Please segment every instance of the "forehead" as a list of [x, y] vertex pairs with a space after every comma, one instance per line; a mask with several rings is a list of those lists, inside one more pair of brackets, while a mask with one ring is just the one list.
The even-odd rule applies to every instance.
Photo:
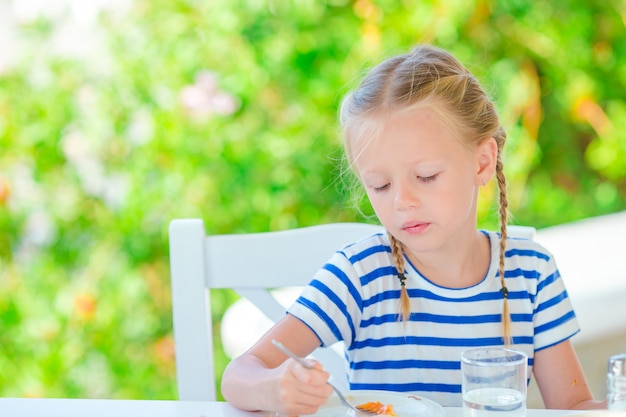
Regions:
[[430, 106], [422, 106], [408, 110], [383, 113], [370, 117], [354, 129], [347, 138], [346, 149], [348, 156], [353, 162], [357, 162], [364, 154], [368, 154], [372, 157], [396, 152], [398, 156], [418, 155], [424, 153], [447, 152], [454, 148], [462, 148], [463, 144], [453, 122], [441, 112], [438, 108]]

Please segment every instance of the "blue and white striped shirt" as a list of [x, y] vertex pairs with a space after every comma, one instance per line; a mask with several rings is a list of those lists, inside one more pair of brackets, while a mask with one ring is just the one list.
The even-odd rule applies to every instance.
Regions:
[[[499, 233], [483, 232], [489, 236], [491, 244], [491, 260], [488, 274], [479, 284], [466, 288], [448, 288], [436, 285], [423, 276], [406, 259], [407, 287], [411, 305], [411, 314], [407, 323], [398, 320], [400, 305], [400, 286], [386, 233], [372, 235], [337, 252], [319, 272], [288, 311], [309, 326], [317, 334], [324, 347], [339, 341], [344, 341], [348, 363], [347, 375], [352, 390], [384, 390], [413, 393], [433, 400], [445, 406], [461, 406], [460, 354], [464, 349], [480, 346], [503, 346], [501, 318], [503, 303], [498, 270], [499, 258]], [[512, 348], [523, 351], [528, 355], [530, 377], [535, 352], [566, 340], [578, 332], [579, 328], [568, 296], [554, 260], [550, 253], [536, 242], [524, 239], [508, 239], [505, 266], [505, 280], [509, 293], [509, 307], [512, 319]]]

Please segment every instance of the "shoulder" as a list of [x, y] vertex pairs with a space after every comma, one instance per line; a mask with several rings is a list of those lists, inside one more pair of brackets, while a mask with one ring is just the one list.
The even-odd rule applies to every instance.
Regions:
[[388, 236], [384, 231], [367, 236], [359, 240], [346, 245], [342, 248], [336, 251], [332, 258], [328, 262], [323, 269], [336, 274], [340, 271], [356, 277], [365, 275], [371, 272], [388, 266], [392, 261], [390, 245]]
[[346, 245], [337, 252], [356, 262], [363, 260], [381, 253], [390, 253], [390, 243], [387, 233], [381, 232], [366, 236], [359, 240]]
[[[539, 278], [553, 275], [558, 272], [555, 260], [551, 252], [539, 243], [530, 238], [508, 237], [506, 242], [505, 251], [505, 268], [509, 271], [518, 272], [528, 277], [532, 277]], [[496, 260], [499, 256], [499, 249], [501, 241], [501, 233], [490, 231], [485, 233], [489, 236], [492, 247], [492, 258]]]
[[[536, 241], [528, 237], [509, 236], [507, 238], [505, 247], [506, 251], [505, 253], [507, 258], [515, 257], [548, 261], [553, 258], [552, 252]], [[491, 231], [483, 231], [490, 239], [492, 246], [499, 247], [501, 240], [501, 236], [499, 232]]]

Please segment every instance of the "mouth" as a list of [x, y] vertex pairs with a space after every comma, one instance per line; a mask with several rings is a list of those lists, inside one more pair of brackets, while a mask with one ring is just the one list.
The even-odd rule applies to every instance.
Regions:
[[422, 233], [430, 224], [431, 223], [419, 222], [408, 222], [408, 223], [403, 224], [401, 229], [405, 232], [413, 235]]

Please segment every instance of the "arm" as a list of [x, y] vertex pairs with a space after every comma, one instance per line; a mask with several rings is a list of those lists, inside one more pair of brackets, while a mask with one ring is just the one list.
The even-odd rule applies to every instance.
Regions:
[[582, 368], [570, 340], [567, 340], [558, 344], [535, 353], [533, 372], [546, 408], [551, 409], [590, 409], [607, 408], [606, 401], [594, 401]]
[[329, 374], [323, 370], [320, 364], [316, 364], [315, 369], [308, 370], [287, 357], [271, 343], [272, 338], [278, 340], [298, 355], [305, 357], [321, 344], [313, 331], [298, 319], [288, 314], [273, 327], [250, 349], [227, 366], [222, 379], [222, 393], [227, 401], [237, 408], [253, 411], [259, 410], [274, 411], [289, 415], [314, 414], [321, 405], [325, 404], [332, 391], [327, 382]]

